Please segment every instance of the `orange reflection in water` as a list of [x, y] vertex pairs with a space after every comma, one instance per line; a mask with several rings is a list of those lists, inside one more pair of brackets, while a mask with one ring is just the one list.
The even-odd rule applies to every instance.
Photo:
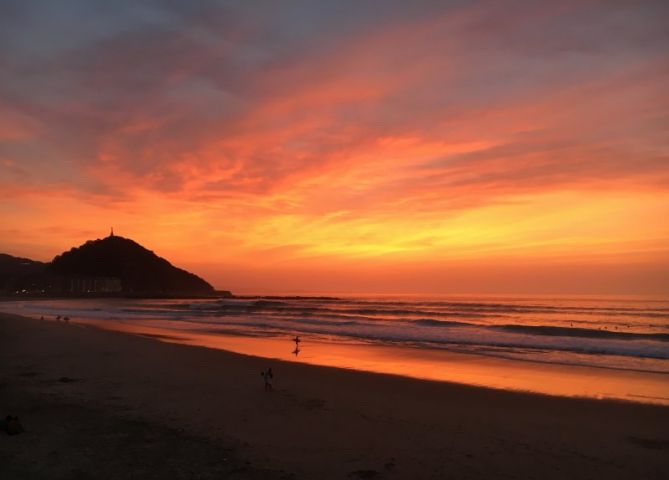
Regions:
[[257, 337], [214, 334], [201, 334], [107, 320], [103, 321], [88, 319], [76, 323], [154, 338], [165, 342], [219, 349], [242, 354], [286, 361], [404, 376], [428, 380], [452, 382], [499, 389], [523, 391], [560, 396], [615, 399], [645, 403], [669, 405], [669, 378], [668, 374], [567, 365], [562, 365], [513, 360], [481, 355], [458, 353], [433, 349], [423, 349], [405, 346], [373, 345], [362, 343], [330, 343], [302, 338], [298, 356], [291, 337]]

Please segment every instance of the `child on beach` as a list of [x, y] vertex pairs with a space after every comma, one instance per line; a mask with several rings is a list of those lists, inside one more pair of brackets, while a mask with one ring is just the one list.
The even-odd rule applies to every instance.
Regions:
[[264, 381], [264, 387], [266, 391], [271, 391], [273, 390], [272, 381], [273, 377], [273, 373], [271, 368], [267, 368], [269, 369], [266, 371], [261, 372], [261, 376], [263, 377]]

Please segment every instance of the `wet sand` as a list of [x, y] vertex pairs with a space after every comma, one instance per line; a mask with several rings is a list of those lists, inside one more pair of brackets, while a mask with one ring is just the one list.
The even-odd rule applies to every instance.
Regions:
[[[27, 431], [19, 436], [0, 435], [0, 468], [9, 473], [1, 478], [101, 478], [414, 478], [664, 478], [669, 468], [669, 407], [535, 395], [263, 359], [199, 347], [174, 344], [129, 334], [0, 314], [0, 415], [17, 414]], [[275, 372], [275, 392], [264, 392], [259, 371], [271, 365]]]
[[321, 341], [307, 337], [302, 342], [297, 356], [292, 337], [236, 335], [202, 332], [158, 326], [150, 326], [143, 323], [95, 319], [77, 318], [76, 323], [111, 330], [146, 336], [168, 342], [211, 348], [269, 359], [348, 369], [491, 388], [570, 397], [623, 400], [669, 406], [669, 374], [639, 370], [630, 370], [519, 360], [490, 355], [466, 353], [434, 348], [350, 341], [345, 342]]

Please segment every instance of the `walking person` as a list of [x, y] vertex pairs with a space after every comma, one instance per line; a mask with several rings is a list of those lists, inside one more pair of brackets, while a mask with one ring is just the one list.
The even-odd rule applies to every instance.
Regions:
[[273, 387], [272, 383], [273, 379], [273, 373], [271, 367], [266, 371], [261, 372], [261, 376], [263, 377], [264, 381], [264, 385], [265, 391], [273, 391]]

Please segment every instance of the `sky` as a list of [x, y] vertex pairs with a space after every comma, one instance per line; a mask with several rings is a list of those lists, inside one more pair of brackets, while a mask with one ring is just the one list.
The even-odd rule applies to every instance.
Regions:
[[52, 2], [4, 0], [0, 4], [0, 252], [46, 261], [71, 247], [108, 234], [110, 227], [221, 288], [241, 293], [377, 293], [632, 294], [669, 296], [669, 1], [261, 1], [61, 0]]

